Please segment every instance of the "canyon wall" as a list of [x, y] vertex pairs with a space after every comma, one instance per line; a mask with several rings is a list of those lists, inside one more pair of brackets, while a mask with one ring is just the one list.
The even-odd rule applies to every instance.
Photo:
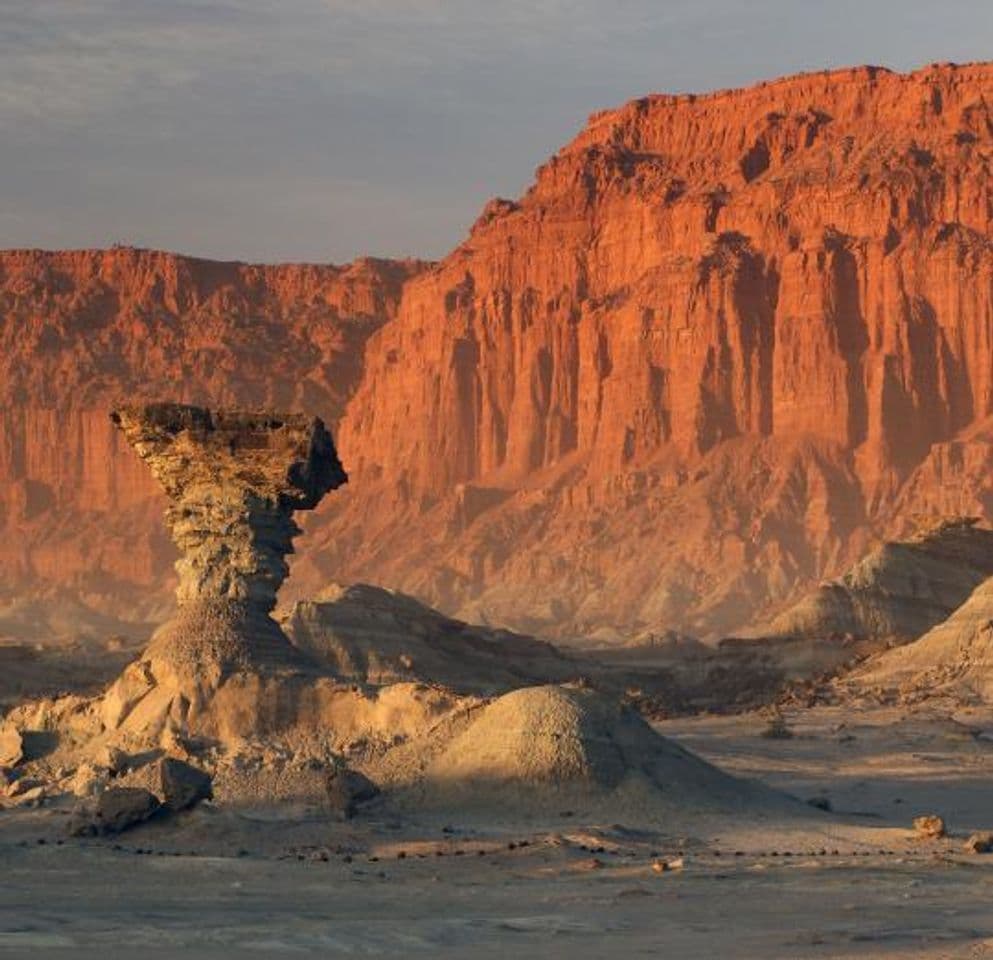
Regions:
[[252, 268], [176, 261], [169, 274], [155, 254], [8, 254], [0, 263], [6, 396], [0, 466], [6, 478], [4, 521], [28, 532], [0, 552], [4, 571], [67, 583], [103, 569], [122, 582], [149, 585], [161, 574], [153, 521], [96, 530], [80, 545], [89, 519], [139, 501], [148, 488], [97, 412], [113, 390], [174, 391], [179, 399], [289, 406], [324, 416], [332, 425], [351, 484], [308, 524], [313, 532], [287, 596], [300, 595], [328, 580], [366, 579], [409, 590], [452, 613], [555, 634], [607, 637], [669, 627], [705, 635], [727, 633], [773, 611], [821, 576], [841, 571], [881, 535], [904, 532], [917, 513], [972, 512], [990, 518], [989, 440], [993, 433], [992, 65], [940, 66], [903, 76], [873, 67], [818, 73], [702, 96], [651, 96], [594, 116], [580, 135], [542, 166], [523, 198], [490, 202], [463, 244], [436, 266], [365, 262], [351, 268]]

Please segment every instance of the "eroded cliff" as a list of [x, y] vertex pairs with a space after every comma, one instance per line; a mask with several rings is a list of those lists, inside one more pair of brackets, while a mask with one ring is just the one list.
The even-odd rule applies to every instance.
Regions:
[[[663, 628], [718, 635], [770, 614], [822, 576], [840, 573], [879, 538], [906, 533], [911, 513], [991, 513], [987, 435], [993, 410], [992, 65], [938, 65], [905, 76], [871, 67], [813, 74], [702, 96], [651, 96], [601, 114], [544, 166], [523, 198], [490, 202], [462, 245], [430, 269], [368, 262], [349, 269], [204, 267], [193, 287], [148, 280], [147, 254], [103, 254], [107, 262], [62, 292], [68, 255], [9, 255], [3, 270], [5, 344], [13, 344], [9, 390], [16, 423], [4, 429], [7, 529], [12, 515], [25, 535], [1, 557], [6, 569], [65, 584], [96, 568], [123, 584], [150, 584], [164, 564], [150, 511], [110, 535], [86, 523], [111, 503], [140, 503], [147, 492], [122, 456], [82, 420], [59, 418], [116, 387], [153, 384], [149, 370], [180, 380], [183, 399], [279, 405], [342, 418], [336, 437], [353, 484], [314, 518], [312, 547], [293, 580], [296, 597], [329, 580], [367, 580], [406, 590], [466, 618], [564, 634], [604, 635]], [[132, 271], [155, 294], [129, 297]], [[119, 307], [153, 300], [159, 311]]]
[[933, 476], [955, 474], [968, 460], [943, 451], [990, 414], [993, 378], [993, 250], [990, 243], [993, 66], [932, 67], [906, 77], [873, 67], [810, 75], [708, 96], [649, 97], [591, 118], [588, 128], [542, 167], [521, 201], [491, 203], [465, 243], [441, 264], [408, 283], [397, 319], [370, 339], [366, 374], [341, 426], [341, 446], [357, 480], [350, 497], [385, 497], [384, 524], [406, 523], [411, 535], [390, 545], [355, 528], [362, 511], [345, 506], [328, 529], [325, 554], [332, 569], [346, 558], [333, 545], [347, 542], [352, 565], [454, 608], [533, 629], [555, 625], [582, 632], [663, 624], [704, 633], [734, 629], [808, 581], [858, 558], [872, 539], [905, 523], [892, 509], [899, 496], [936, 500]]

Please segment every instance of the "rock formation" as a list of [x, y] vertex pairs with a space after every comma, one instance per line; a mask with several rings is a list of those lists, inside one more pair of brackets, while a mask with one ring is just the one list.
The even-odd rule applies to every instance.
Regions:
[[131, 251], [82, 254], [11, 253], [0, 258], [0, 391], [4, 579], [70, 585], [94, 605], [121, 611], [129, 586], [154, 584], [168, 561], [144, 480], [90, 412], [118, 390], [178, 380], [193, 398], [227, 405], [253, 397], [315, 411], [331, 423], [356, 484], [319, 513], [309, 557], [294, 574], [298, 598], [330, 580], [376, 582], [407, 591], [452, 614], [532, 632], [610, 636], [672, 629], [705, 638], [767, 620], [825, 577], [839, 576], [880, 540], [905, 536], [910, 513], [991, 515], [990, 424], [993, 420], [993, 263], [990, 152], [993, 147], [993, 65], [936, 65], [905, 76], [870, 67], [812, 74], [704, 96], [649, 96], [594, 116], [579, 135], [542, 166], [522, 198], [490, 203], [461, 245], [436, 266], [367, 263], [348, 268], [264, 268], [211, 264]]
[[610, 817], [628, 822], [665, 824], [668, 818], [685, 810], [745, 813], [751, 809], [788, 810], [800, 806], [783, 795], [724, 773], [654, 731], [639, 715], [600, 693], [579, 687], [558, 685], [521, 688], [457, 716], [419, 739], [372, 764], [375, 778], [390, 786], [400, 807], [417, 812], [458, 808], [461, 818], [481, 814], [487, 822], [533, 815], [557, 818]]
[[324, 495], [347, 481], [330, 436], [321, 420], [302, 416], [217, 412], [193, 406], [162, 403], [119, 408], [111, 416], [129, 443], [150, 468], [171, 501], [165, 521], [180, 552], [177, 614], [157, 631], [140, 660], [129, 668], [105, 699], [104, 720], [109, 727], [121, 727], [138, 710], [142, 733], [156, 732], [169, 721], [184, 730], [206, 710], [222, 684], [234, 674], [256, 677], [306, 670], [309, 665], [271, 617], [278, 589], [289, 571], [284, 557], [293, 551], [292, 539], [301, 531], [292, 518], [295, 511], [313, 509]]
[[754, 635], [770, 638], [803, 637], [822, 639], [874, 640], [900, 644], [913, 641], [950, 616], [984, 580], [993, 575], [993, 531], [976, 527], [976, 518], [952, 518], [924, 527], [908, 540], [883, 544], [838, 579], [829, 581], [764, 627], [755, 628]]
[[[361, 375], [364, 340], [394, 315], [405, 278], [423, 268], [423, 264], [365, 259], [346, 266], [293, 264], [273, 266], [215, 262], [151, 251], [118, 248], [104, 251], [0, 251], [0, 533], [0, 609], [9, 595], [35, 594], [36, 633], [30, 637], [26, 623], [18, 635], [41, 639], [67, 634], [79, 623], [86, 634], [100, 638], [115, 631], [146, 640], [144, 621], [161, 622], [172, 604], [176, 551], [161, 523], [166, 497], [106, 414], [123, 396], [137, 403], [164, 397], [214, 408], [303, 410], [321, 417], [333, 430]], [[131, 629], [111, 625], [92, 615], [95, 609], [137, 624]]]
[[[22, 764], [23, 731], [43, 732], [47, 750], [27, 766], [41, 792], [24, 803], [66, 791], [89, 799], [69, 828], [75, 836], [105, 835], [142, 823], [164, 807], [174, 813], [210, 797], [243, 800], [322, 799], [342, 818], [379, 796], [380, 778], [390, 792], [387, 802], [463, 809], [460, 795], [483, 807], [494, 802], [513, 817], [557, 809], [560, 802], [592, 801], [613, 813], [635, 801], [639, 815], [662, 822], [676, 787], [676, 806], [763, 804], [785, 801], [729, 777], [657, 735], [642, 719], [611, 696], [561, 685], [516, 690], [491, 702], [442, 687], [378, 676], [381, 686], [367, 684], [376, 641], [364, 635], [343, 640], [319, 606], [298, 605], [289, 619], [302, 643], [295, 647], [271, 616], [295, 534], [294, 511], [313, 509], [326, 493], [347, 479], [322, 420], [309, 417], [223, 412], [173, 402], [120, 407], [111, 418], [157, 479], [171, 501], [165, 521], [180, 551], [177, 612], [101, 698], [71, 696], [19, 705], [4, 718], [0, 760]], [[449, 622], [411, 600], [384, 594], [377, 605], [393, 622], [387, 641], [419, 621], [424, 634], [413, 648], [421, 674], [444, 674], [462, 687], [511, 686], [530, 669], [563, 674], [571, 666], [541, 642], [509, 635], [501, 648], [484, 631]], [[523, 665], [505, 666], [500, 656], [524, 652]], [[353, 660], [357, 653], [364, 659], [365, 674]]]
[[[894, 516], [902, 490], [937, 496], [938, 466], [946, 484], [941, 513], [963, 512], [955, 477], [972, 465], [955, 444], [993, 412], [993, 243], [993, 204], [987, 158], [993, 142], [993, 65], [936, 66], [905, 76], [872, 67], [814, 74], [703, 96], [650, 96], [592, 117], [586, 129], [538, 170], [535, 183], [517, 202], [492, 205], [450, 257], [407, 283], [397, 317], [369, 339], [365, 374], [338, 433], [358, 484], [318, 539], [334, 558], [349, 543], [347, 573], [397, 585], [448, 609], [525, 629], [585, 633], [608, 625], [630, 632], [668, 627], [701, 636], [734, 630], [816, 578], [844, 571], [879, 534], [903, 533], [907, 512], [931, 512], [910, 501]], [[369, 519], [389, 530], [400, 518], [412, 535], [383, 551]], [[990, 479], [969, 493], [988, 517]], [[365, 507], [375, 496], [391, 505], [376, 513]], [[366, 532], [355, 550], [358, 517]]]
[[503, 630], [471, 625], [447, 617], [409, 597], [364, 583], [347, 587], [331, 586], [314, 598], [296, 603], [281, 623], [292, 643], [343, 680], [376, 685], [410, 681], [441, 685], [462, 694], [493, 695], [524, 685], [573, 679], [589, 670], [589, 665], [568, 659], [550, 644]]
[[965, 603], [943, 622], [934, 627], [915, 642], [883, 653], [844, 681], [843, 686], [859, 691], [872, 690], [885, 696], [902, 695], [915, 699], [945, 695], [970, 701], [993, 702], [993, 579], [988, 579], [978, 586]]

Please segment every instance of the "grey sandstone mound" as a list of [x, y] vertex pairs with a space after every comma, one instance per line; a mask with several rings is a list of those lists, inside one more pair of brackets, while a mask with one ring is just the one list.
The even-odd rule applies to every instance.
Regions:
[[384, 760], [374, 774], [407, 796], [407, 804], [418, 809], [457, 809], [465, 816], [477, 811], [489, 818], [505, 813], [592, 815], [639, 822], [664, 821], [669, 815], [708, 811], [745, 812], [778, 808], [795, 811], [797, 805], [786, 796], [726, 774], [655, 732], [636, 712], [595, 691], [581, 687], [549, 685], [516, 690], [471, 710]]
[[559, 653], [552, 645], [505, 630], [467, 624], [448, 617], [404, 594], [365, 584], [331, 586], [314, 599], [296, 603], [281, 624], [294, 644], [342, 679], [363, 683], [384, 684], [411, 681], [442, 685], [458, 692], [489, 695], [525, 685], [574, 679], [581, 671], [578, 664]]
[[850, 688], [892, 694], [901, 694], [914, 698], [944, 694], [970, 701], [993, 702], [993, 577], [982, 583], [959, 609], [912, 644], [887, 651], [869, 662], [845, 681]]
[[804, 637], [816, 639], [842, 638], [906, 643], [915, 640], [951, 615], [987, 577], [993, 576], [993, 531], [977, 527], [975, 518], [950, 518], [929, 524], [908, 540], [882, 544], [837, 580], [829, 581], [767, 625], [748, 631], [749, 635], [770, 638]]

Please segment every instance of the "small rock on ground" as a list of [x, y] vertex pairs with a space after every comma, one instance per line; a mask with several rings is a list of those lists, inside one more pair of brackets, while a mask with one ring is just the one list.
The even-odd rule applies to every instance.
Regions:
[[147, 820], [157, 813], [161, 805], [157, 797], [147, 790], [140, 788], [114, 787], [101, 793], [92, 807], [83, 809], [76, 813], [69, 825], [69, 833], [74, 836], [93, 836], [117, 834]]
[[926, 815], [914, 819], [913, 824], [914, 829], [919, 837], [923, 839], [940, 839], [946, 835], [946, 826], [944, 821], [940, 816], [934, 815]]
[[980, 854], [993, 853], [993, 832], [988, 832], [984, 831], [974, 833], [968, 838], [964, 845], [965, 851], [973, 853]]
[[355, 813], [359, 805], [375, 798], [380, 792], [378, 787], [368, 778], [359, 772], [343, 767], [332, 769], [327, 775], [326, 786], [329, 804], [331, 811], [344, 819], [350, 819]]

